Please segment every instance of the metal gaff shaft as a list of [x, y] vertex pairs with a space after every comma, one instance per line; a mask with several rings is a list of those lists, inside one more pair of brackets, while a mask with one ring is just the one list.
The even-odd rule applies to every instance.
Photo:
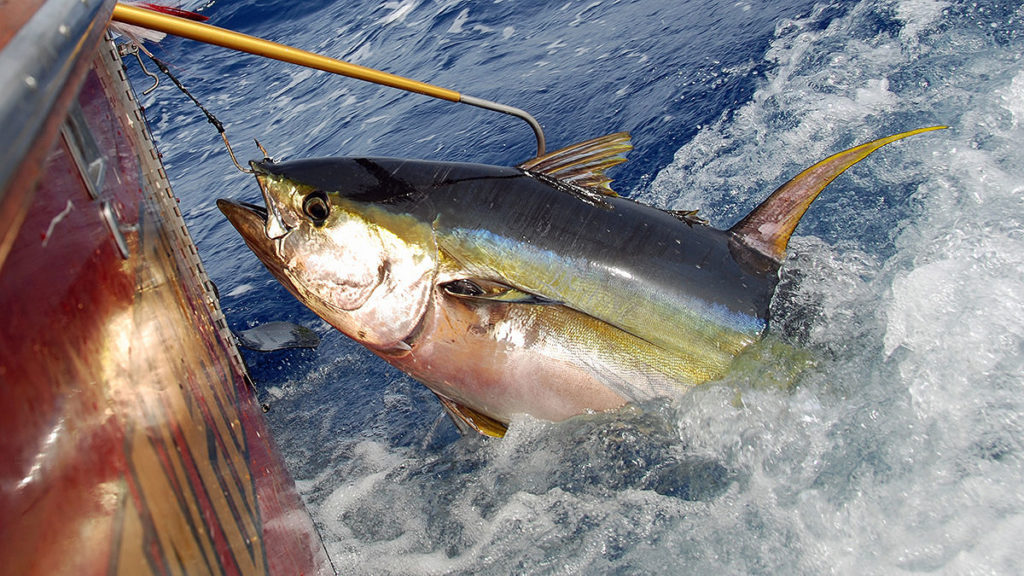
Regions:
[[545, 154], [545, 140], [540, 125], [531, 115], [520, 109], [461, 94], [456, 91], [350, 63], [285, 45], [225, 29], [133, 6], [117, 3], [113, 9], [112, 20], [142, 27], [226, 48], [399, 89], [453, 102], [459, 102], [517, 117], [526, 121], [537, 136], [538, 156]]

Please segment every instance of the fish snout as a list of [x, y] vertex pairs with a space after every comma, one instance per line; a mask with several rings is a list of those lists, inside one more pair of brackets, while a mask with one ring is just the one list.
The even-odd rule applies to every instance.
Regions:
[[273, 254], [271, 241], [265, 233], [268, 213], [264, 207], [248, 203], [223, 198], [217, 200], [217, 206], [227, 219], [243, 238], [248, 246], [262, 259], [266, 256]]
[[247, 228], [256, 225], [261, 231], [265, 224], [267, 217], [267, 211], [264, 207], [245, 202], [237, 201], [230, 199], [222, 198], [217, 200], [217, 206], [233, 226], [241, 232], [243, 228]]

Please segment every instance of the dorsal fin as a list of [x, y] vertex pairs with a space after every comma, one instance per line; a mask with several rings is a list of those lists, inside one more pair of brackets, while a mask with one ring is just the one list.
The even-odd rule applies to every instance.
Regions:
[[848, 168], [884, 145], [919, 133], [946, 128], [945, 126], [935, 126], [901, 133], [867, 143], [836, 154], [811, 166], [780, 187], [749, 214], [728, 230], [745, 245], [779, 262], [784, 258], [789, 239], [804, 213], [823, 188]]
[[626, 161], [624, 154], [632, 149], [629, 133], [619, 132], [575, 144], [527, 161], [519, 165], [520, 169], [549, 176], [564, 182], [591, 189], [608, 196], [618, 196], [610, 187], [611, 179], [603, 174], [606, 169]]

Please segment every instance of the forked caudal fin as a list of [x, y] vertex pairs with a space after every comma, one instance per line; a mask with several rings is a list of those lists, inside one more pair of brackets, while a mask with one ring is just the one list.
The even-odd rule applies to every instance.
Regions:
[[780, 187], [749, 214], [729, 230], [743, 244], [776, 261], [781, 261], [785, 256], [789, 238], [807, 209], [822, 190], [841, 173], [879, 148], [894, 141], [925, 132], [947, 128], [946, 126], [934, 126], [901, 133], [867, 143], [836, 154], [811, 166]]

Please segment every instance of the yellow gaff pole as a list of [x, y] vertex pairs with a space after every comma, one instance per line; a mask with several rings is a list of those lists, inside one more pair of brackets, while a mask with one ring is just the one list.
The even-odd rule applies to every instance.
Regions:
[[514, 116], [526, 121], [534, 132], [537, 139], [539, 157], [545, 153], [545, 139], [540, 125], [531, 115], [520, 109], [494, 102], [462, 94], [456, 91], [350, 63], [285, 45], [225, 29], [138, 7], [117, 3], [113, 9], [112, 20], [230, 49], [298, 65], [449, 101], [462, 103]]

